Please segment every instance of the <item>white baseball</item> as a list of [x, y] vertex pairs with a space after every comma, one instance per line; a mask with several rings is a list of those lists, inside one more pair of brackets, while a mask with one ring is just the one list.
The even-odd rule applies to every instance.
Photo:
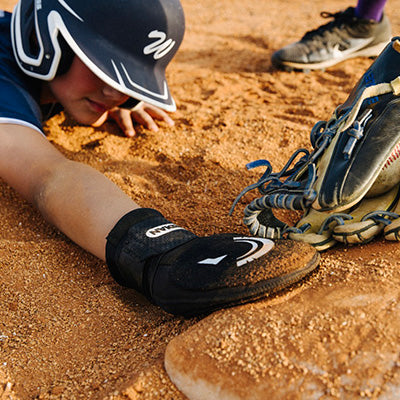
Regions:
[[376, 180], [372, 186], [367, 193], [365, 197], [374, 197], [384, 193], [400, 182], [400, 143], [398, 143], [393, 150], [391, 154], [385, 163], [381, 171]]

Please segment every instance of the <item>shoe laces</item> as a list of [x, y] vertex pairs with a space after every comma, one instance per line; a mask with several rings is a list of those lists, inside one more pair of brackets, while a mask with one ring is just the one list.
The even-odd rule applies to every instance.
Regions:
[[317, 28], [307, 32], [302, 38], [300, 42], [304, 44], [312, 51], [333, 43], [345, 48], [349, 46], [347, 30], [342, 28], [355, 20], [352, 10], [347, 8], [347, 10], [334, 13], [324, 11], [320, 14], [322, 18], [331, 18], [333, 20]]
[[[347, 118], [350, 108], [341, 109], [340, 116], [337, 109], [329, 121], [319, 121], [313, 128], [310, 135], [312, 145], [314, 149], [311, 153], [306, 148], [301, 148], [295, 151], [280, 172], [273, 172], [272, 166], [268, 160], [261, 159], [251, 162], [246, 165], [247, 169], [251, 169], [264, 166], [266, 169], [260, 179], [255, 183], [246, 187], [235, 199], [228, 215], [232, 215], [234, 209], [240, 199], [249, 191], [256, 189], [264, 196], [254, 200], [246, 207], [250, 212], [262, 210], [268, 208], [279, 208], [295, 210], [304, 210], [315, 200], [317, 193], [312, 187], [317, 178], [316, 167], [318, 161], [336, 134], [341, 123]], [[305, 174], [305, 179], [298, 178]], [[354, 140], [354, 135], [349, 137]]]

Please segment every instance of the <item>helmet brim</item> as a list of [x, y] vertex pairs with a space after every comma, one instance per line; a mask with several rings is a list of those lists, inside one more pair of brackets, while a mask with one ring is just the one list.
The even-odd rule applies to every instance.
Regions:
[[146, 102], [171, 112], [176, 111], [176, 105], [167, 83], [164, 68], [150, 68], [133, 58], [129, 58], [107, 43], [102, 40], [92, 39], [89, 44], [82, 41], [78, 45], [72, 38], [69, 32], [62, 32], [65, 39], [74, 52], [89, 69], [104, 82], [118, 91], [138, 100]]

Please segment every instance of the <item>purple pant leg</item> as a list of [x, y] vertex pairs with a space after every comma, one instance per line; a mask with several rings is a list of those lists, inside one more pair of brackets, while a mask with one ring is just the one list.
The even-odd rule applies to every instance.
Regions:
[[383, 11], [385, 5], [387, 0], [359, 0], [355, 10], [355, 15], [359, 18], [380, 21]]

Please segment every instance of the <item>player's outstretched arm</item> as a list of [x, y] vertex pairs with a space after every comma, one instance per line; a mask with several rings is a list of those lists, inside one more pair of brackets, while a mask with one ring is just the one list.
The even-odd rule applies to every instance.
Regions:
[[68, 160], [59, 152], [38, 132], [22, 126], [0, 124], [0, 175], [13, 187], [38, 208], [46, 219], [57, 227], [80, 246], [107, 262], [111, 273], [117, 282], [141, 292], [152, 302], [173, 314], [193, 315], [254, 300], [282, 289], [300, 280], [317, 266], [319, 258], [314, 248], [308, 245], [291, 241], [274, 242], [268, 239], [246, 237], [236, 234], [215, 235], [208, 237], [199, 237], [191, 232], [168, 221], [157, 210], [140, 208], [115, 185], [103, 175], [89, 166]]
[[0, 124], [0, 177], [37, 207], [44, 217], [79, 245], [101, 259], [105, 260], [105, 246], [107, 234], [124, 214], [139, 206], [113, 183], [102, 174], [87, 165], [66, 159], [43, 135], [33, 129], [20, 125]]

